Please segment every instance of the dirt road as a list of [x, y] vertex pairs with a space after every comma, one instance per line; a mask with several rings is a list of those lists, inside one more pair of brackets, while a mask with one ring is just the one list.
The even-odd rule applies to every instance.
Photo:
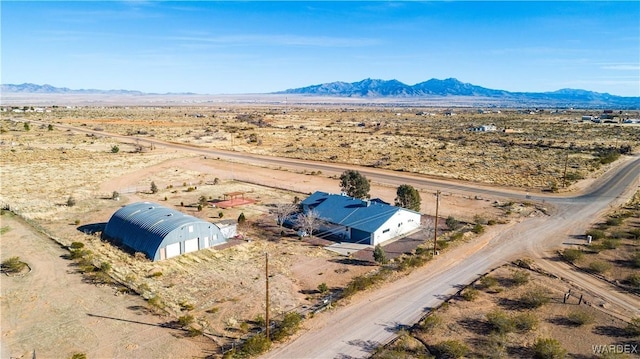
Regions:
[[[413, 324], [427, 311], [485, 272], [507, 261], [521, 257], [532, 257], [545, 263], [547, 267], [551, 267], [549, 258], [553, 249], [560, 247], [568, 235], [582, 235], [586, 227], [595, 220], [600, 213], [611, 205], [619, 203], [630, 190], [637, 187], [640, 174], [640, 159], [636, 158], [633, 162], [627, 163], [620, 171], [608, 176], [586, 195], [571, 199], [556, 200], [557, 212], [553, 217], [540, 217], [526, 220], [507, 229], [493, 237], [488, 233], [478, 242], [469, 243], [450, 252], [404, 278], [375, 291], [362, 294], [340, 309], [313, 319], [307, 324], [310, 329], [288, 344], [271, 351], [265, 358], [355, 358], [368, 357], [373, 349], [390, 338], [401, 326]], [[597, 294], [605, 302], [614, 302], [622, 307], [622, 313], [615, 313], [627, 317], [640, 314], [640, 298], [620, 292], [606, 283], [594, 282], [592, 278], [556, 265], [552, 267], [563, 275], [570, 273], [573, 282]]]

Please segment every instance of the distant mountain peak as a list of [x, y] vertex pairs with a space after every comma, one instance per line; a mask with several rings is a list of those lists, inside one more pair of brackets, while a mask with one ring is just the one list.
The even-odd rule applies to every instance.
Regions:
[[502, 100], [525, 105], [538, 104], [542, 106], [585, 107], [610, 107], [640, 108], [640, 97], [623, 97], [577, 89], [563, 89], [552, 92], [537, 93], [519, 92], [491, 89], [463, 82], [455, 78], [451, 77], [444, 79], [437, 79], [433, 78], [410, 86], [394, 79], [390, 80], [373, 79], [369, 78], [356, 82], [349, 83], [343, 82], [333, 82], [275, 92], [279, 94], [296, 94], [321, 96], [385, 98], [383, 97], [410, 98], [448, 97], [459, 96], [493, 99], [498, 103]]

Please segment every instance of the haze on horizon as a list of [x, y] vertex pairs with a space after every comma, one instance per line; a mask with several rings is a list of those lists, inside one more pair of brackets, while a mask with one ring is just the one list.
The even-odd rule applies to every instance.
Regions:
[[604, 2], [579, 1], [561, 2], [460, 2], [456, 1], [414, 2], [281, 2], [259, 1], [240, 2], [82, 1], [61, 2], [3, 1], [1, 5], [2, 35], [1, 67], [2, 83], [36, 83], [76, 89], [124, 89], [155, 93], [190, 92], [205, 94], [265, 93], [335, 81], [355, 82], [366, 78], [395, 79], [410, 85], [433, 78], [454, 78], [483, 87], [518, 92], [544, 92], [567, 88], [582, 89], [622, 96], [640, 96], [640, 3], [636, 1]]

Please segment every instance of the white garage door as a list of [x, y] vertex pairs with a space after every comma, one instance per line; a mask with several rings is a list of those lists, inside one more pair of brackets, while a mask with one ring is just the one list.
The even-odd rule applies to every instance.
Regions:
[[185, 253], [193, 252], [198, 250], [198, 238], [193, 238], [195, 239], [190, 239], [185, 241]]
[[175, 244], [170, 244], [166, 246], [166, 257], [169, 258], [171, 258], [180, 255], [180, 243], [173, 243]]

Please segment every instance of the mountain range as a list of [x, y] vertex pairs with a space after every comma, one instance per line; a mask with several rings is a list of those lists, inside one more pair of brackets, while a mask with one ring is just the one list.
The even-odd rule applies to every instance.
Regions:
[[[286, 94], [306, 96], [399, 100], [408, 101], [426, 99], [444, 101], [451, 101], [462, 98], [473, 101], [500, 106], [574, 107], [635, 109], [640, 109], [640, 97], [625, 97], [596, 92], [577, 89], [563, 89], [551, 92], [513, 92], [487, 88], [460, 81], [454, 78], [449, 78], [444, 80], [432, 79], [412, 85], [408, 85], [396, 80], [367, 79], [351, 83], [339, 81], [286, 90], [272, 93], [281, 95]], [[0, 88], [0, 93], [41, 94], [73, 94], [96, 95], [159, 95], [146, 93], [140, 91], [124, 90], [70, 89], [65, 87], [61, 88], [48, 85], [40, 85], [29, 83], [22, 84], [3, 84]], [[195, 95], [194, 93], [164, 94], [167, 95]]]
[[444, 80], [432, 79], [412, 85], [408, 85], [396, 80], [365, 79], [361, 81], [349, 83], [345, 82], [333, 82], [276, 92], [282, 94], [292, 94], [322, 96], [349, 97], [378, 98], [409, 98], [450, 97], [459, 96], [492, 99], [512, 103], [548, 105], [574, 107], [586, 106], [591, 107], [611, 107], [640, 108], [640, 97], [622, 97], [609, 94], [577, 89], [563, 89], [552, 92], [512, 92], [486, 88], [468, 83], [462, 82], [454, 78], [449, 78]]

